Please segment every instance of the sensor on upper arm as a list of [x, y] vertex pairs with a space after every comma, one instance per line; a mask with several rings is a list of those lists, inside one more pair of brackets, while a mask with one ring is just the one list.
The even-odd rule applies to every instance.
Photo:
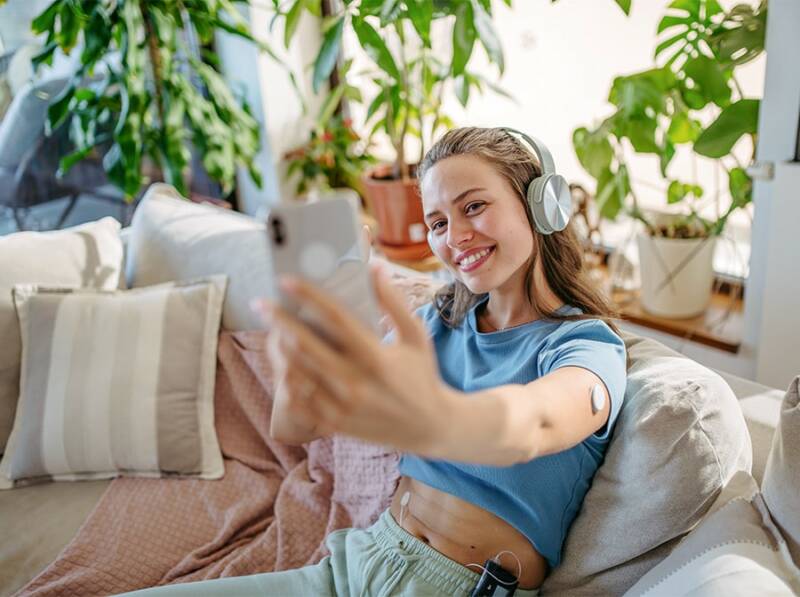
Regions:
[[591, 400], [592, 414], [595, 414], [603, 409], [606, 400], [604, 391], [600, 384], [595, 384], [591, 392]]

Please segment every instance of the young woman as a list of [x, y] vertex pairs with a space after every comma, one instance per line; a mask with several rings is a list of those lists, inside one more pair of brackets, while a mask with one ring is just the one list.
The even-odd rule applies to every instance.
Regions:
[[283, 288], [323, 317], [336, 350], [278, 307], [265, 305], [264, 314], [274, 328], [268, 351], [279, 380], [273, 411], [272, 434], [283, 441], [301, 443], [329, 433], [342, 433], [393, 446], [405, 453], [400, 464], [401, 479], [391, 506], [371, 528], [338, 530], [326, 539], [331, 555], [316, 565], [289, 571], [166, 587], [171, 592], [191, 594], [342, 595], [471, 595], [491, 559], [519, 579], [516, 595], [535, 595], [549, 569], [559, 564], [564, 539], [604, 455], [625, 391], [626, 359], [624, 344], [615, 332], [607, 302], [583, 276], [581, 248], [571, 226], [550, 233], [529, 208], [526, 190], [542, 173], [536, 155], [517, 136], [504, 129], [464, 128], [450, 131], [429, 150], [418, 172], [430, 246], [456, 280], [413, 316], [379, 271], [375, 277], [376, 295], [394, 325], [393, 339], [383, 342], [315, 288], [295, 279], [284, 281]]

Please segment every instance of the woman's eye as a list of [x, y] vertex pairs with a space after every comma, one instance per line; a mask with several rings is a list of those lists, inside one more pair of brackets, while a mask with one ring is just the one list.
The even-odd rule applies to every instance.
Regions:
[[431, 224], [430, 229], [431, 231], [435, 232], [440, 229], [444, 226], [444, 222], [442, 219]]
[[485, 204], [484, 202], [473, 202], [466, 206], [465, 211], [467, 213], [473, 212], [473, 213], [478, 209], [482, 208]]

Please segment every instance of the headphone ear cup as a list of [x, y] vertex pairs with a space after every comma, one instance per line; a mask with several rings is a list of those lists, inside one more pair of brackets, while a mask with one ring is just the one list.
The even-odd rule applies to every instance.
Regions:
[[537, 231], [542, 234], [550, 234], [552, 231], [548, 225], [546, 217], [543, 208], [543, 192], [548, 180], [552, 175], [548, 174], [544, 174], [534, 179], [529, 185], [527, 193], [527, 204]]

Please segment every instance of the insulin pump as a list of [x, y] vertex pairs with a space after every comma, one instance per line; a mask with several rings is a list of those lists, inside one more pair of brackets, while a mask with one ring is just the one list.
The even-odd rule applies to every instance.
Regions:
[[494, 559], [489, 559], [484, 563], [483, 572], [478, 582], [471, 592], [470, 597], [492, 596], [493, 597], [509, 597], [514, 594], [518, 585], [518, 578], [503, 568]]

